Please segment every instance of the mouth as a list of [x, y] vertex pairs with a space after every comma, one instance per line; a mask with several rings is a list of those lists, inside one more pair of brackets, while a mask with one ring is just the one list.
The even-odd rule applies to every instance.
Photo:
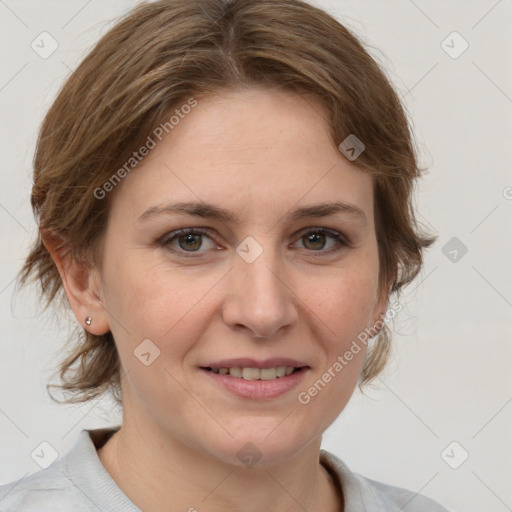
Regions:
[[289, 366], [280, 366], [264, 368], [248, 367], [242, 367], [237, 366], [233, 367], [221, 367], [217, 368], [209, 367], [201, 367], [201, 369], [217, 374], [248, 380], [258, 380], [269, 381], [285, 377], [297, 372], [304, 370], [306, 366], [299, 367]]
[[260, 361], [252, 359], [244, 358], [242, 359], [233, 359], [220, 361], [199, 367], [203, 374], [208, 377], [213, 384], [239, 397], [257, 400], [271, 399], [283, 395], [297, 386], [311, 367], [299, 361], [283, 358]]

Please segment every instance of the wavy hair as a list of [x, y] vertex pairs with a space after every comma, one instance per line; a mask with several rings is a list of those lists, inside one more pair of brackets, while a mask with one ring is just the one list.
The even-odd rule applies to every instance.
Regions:
[[[332, 141], [337, 146], [351, 133], [365, 143], [365, 151], [352, 163], [374, 177], [375, 220], [379, 254], [379, 290], [387, 296], [399, 291], [416, 276], [422, 266], [422, 250], [434, 241], [419, 230], [412, 205], [413, 184], [421, 174], [406, 113], [388, 78], [358, 39], [344, 26], [325, 11], [299, 0], [161, 0], [136, 6], [104, 35], [63, 85], [42, 123], [35, 153], [31, 203], [40, 230], [20, 273], [20, 284], [37, 281], [46, 307], [57, 300], [63, 289], [57, 268], [42, 241], [44, 237], [53, 237], [78, 260], [98, 262], [109, 211], [109, 196], [100, 201], [94, 194], [148, 137], [178, 107], [195, 95], [247, 88], [255, 85], [297, 92], [317, 99], [326, 108]], [[80, 327], [70, 338], [71, 351], [60, 364], [61, 387], [67, 397], [66, 402], [85, 401], [110, 390], [121, 404], [120, 363], [112, 334], [94, 335]], [[386, 361], [390, 344], [390, 331], [385, 325], [368, 351], [361, 378], [363, 384], [376, 376]]]

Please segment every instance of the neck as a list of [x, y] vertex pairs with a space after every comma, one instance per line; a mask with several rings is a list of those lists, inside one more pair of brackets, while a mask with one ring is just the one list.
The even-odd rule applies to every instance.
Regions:
[[320, 437], [295, 456], [285, 462], [263, 469], [254, 466], [250, 468], [231, 465], [170, 439], [164, 439], [156, 432], [140, 431], [135, 424], [123, 423], [123, 427], [98, 451], [99, 458], [107, 471], [132, 502], [142, 510], [168, 510], [169, 504], [173, 503], [173, 509], [191, 512], [238, 510], [253, 512], [272, 510], [289, 511], [303, 510], [329, 512], [342, 509], [341, 500], [335, 483], [327, 471], [319, 462]]

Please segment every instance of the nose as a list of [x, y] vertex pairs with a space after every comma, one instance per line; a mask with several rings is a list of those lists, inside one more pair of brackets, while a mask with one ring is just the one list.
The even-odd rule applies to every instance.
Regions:
[[255, 262], [248, 263], [236, 255], [232, 270], [229, 273], [229, 281], [227, 285], [227, 292], [222, 308], [223, 321], [233, 329], [248, 332], [252, 337], [261, 338], [270, 338], [283, 333], [298, 321], [297, 298], [293, 292], [293, 286], [275, 257], [266, 256], [265, 251]]

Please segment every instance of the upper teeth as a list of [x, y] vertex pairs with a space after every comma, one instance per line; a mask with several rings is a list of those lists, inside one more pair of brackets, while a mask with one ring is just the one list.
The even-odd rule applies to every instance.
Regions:
[[239, 367], [223, 368], [211, 368], [212, 371], [219, 374], [242, 378], [246, 380], [271, 380], [291, 374], [295, 368], [291, 367], [278, 366], [280, 367], [266, 368], [262, 369], [249, 367], [243, 368]]

